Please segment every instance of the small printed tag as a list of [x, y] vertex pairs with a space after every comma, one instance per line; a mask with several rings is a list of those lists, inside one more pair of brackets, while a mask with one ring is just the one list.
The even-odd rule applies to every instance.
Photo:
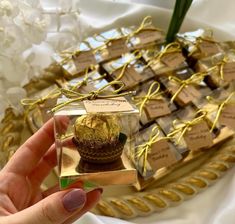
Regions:
[[146, 79], [152, 78], [155, 77], [155, 73], [153, 72], [151, 68], [147, 67], [145, 68], [144, 68], [141, 74], [141, 76], [142, 76]]
[[159, 40], [163, 38], [163, 36], [161, 32], [156, 30], [151, 30], [145, 29], [147, 30], [143, 30], [139, 32], [139, 33], [135, 35], [135, 37], [140, 39], [140, 44], [142, 45], [146, 44]]
[[108, 47], [109, 56], [112, 58], [118, 57], [122, 55], [123, 54], [127, 53], [129, 51], [126, 43], [126, 39], [122, 38], [121, 39], [113, 40], [108, 44], [107, 49]]
[[230, 81], [235, 80], [235, 62], [228, 62], [230, 63], [225, 63], [223, 69], [224, 80], [229, 82]]
[[158, 141], [152, 145], [151, 152], [148, 154], [147, 159], [152, 169], [155, 171], [159, 169], [164, 167], [168, 167], [172, 165], [177, 162], [176, 156], [174, 154], [171, 150], [170, 145], [167, 141], [163, 139]]
[[162, 99], [158, 99], [160, 100], [149, 100], [149, 102], [145, 105], [145, 109], [147, 113], [147, 115], [151, 118], [149, 119], [153, 119], [161, 116], [167, 115], [171, 113], [171, 111], [168, 106], [168, 103]]
[[[128, 66], [125, 70], [124, 74], [120, 80], [121, 81], [125, 84], [126, 88], [127, 86], [128, 88], [133, 86], [140, 82], [142, 80], [142, 76], [137, 72], [133, 66]], [[116, 79], [119, 76], [122, 69], [117, 69], [119, 70], [116, 70], [113, 74]]]
[[184, 139], [186, 143], [189, 150], [197, 150], [203, 148], [208, 148], [212, 146], [213, 144], [213, 139], [207, 124], [205, 121], [203, 121], [191, 127], [191, 130], [187, 131], [185, 135], [184, 134]]
[[171, 53], [167, 54], [161, 58], [161, 61], [169, 67], [174, 68], [175, 68], [180, 65], [185, 61], [185, 59], [181, 53], [177, 52], [173, 53]]
[[228, 126], [229, 127], [235, 129], [235, 105], [229, 104], [231, 105], [226, 105], [223, 109], [221, 114], [219, 118], [219, 123], [222, 125]]
[[87, 68], [91, 65], [95, 65], [97, 64], [96, 60], [92, 51], [83, 51], [78, 54], [79, 55], [73, 56], [73, 59], [76, 66], [77, 70], [78, 73], [83, 71], [83, 70]]
[[216, 43], [208, 41], [202, 41], [199, 45], [199, 50], [203, 53], [207, 55], [212, 55], [216, 54], [220, 52], [218, 45]]
[[193, 85], [189, 85], [185, 88], [189, 95], [191, 96], [192, 100], [195, 99], [197, 99], [201, 97], [201, 92], [200, 94], [199, 90], [197, 90]]
[[83, 101], [84, 103], [85, 108], [87, 112], [87, 113], [100, 112], [119, 112], [132, 111], [133, 109], [132, 105], [123, 97], [116, 97], [118, 98], [101, 99], [91, 100], [87, 100]]

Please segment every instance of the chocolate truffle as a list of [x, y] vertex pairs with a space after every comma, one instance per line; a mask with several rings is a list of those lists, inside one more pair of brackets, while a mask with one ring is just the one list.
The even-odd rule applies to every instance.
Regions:
[[121, 127], [117, 115], [88, 114], [80, 117], [75, 121], [74, 128], [74, 136], [73, 140], [81, 157], [82, 160], [90, 163], [94, 163], [98, 164], [103, 163], [111, 163], [119, 159], [121, 155], [127, 138], [125, 134], [121, 133]]

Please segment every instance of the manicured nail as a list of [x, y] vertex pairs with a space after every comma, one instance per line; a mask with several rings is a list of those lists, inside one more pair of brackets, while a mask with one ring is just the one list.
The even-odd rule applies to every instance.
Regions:
[[101, 188], [95, 188], [97, 189], [93, 189], [100, 192], [101, 195], [103, 193], [103, 189]]
[[64, 207], [67, 211], [72, 212], [78, 209], [83, 207], [86, 201], [86, 193], [81, 189], [75, 189], [69, 192], [63, 197], [62, 202], [64, 206]]

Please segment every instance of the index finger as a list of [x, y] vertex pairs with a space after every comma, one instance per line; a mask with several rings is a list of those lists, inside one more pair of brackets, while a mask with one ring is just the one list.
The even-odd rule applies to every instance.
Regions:
[[28, 175], [34, 168], [43, 156], [54, 142], [54, 136], [53, 119], [50, 119], [50, 120], [23, 144], [16, 152], [13, 156], [12, 158], [7, 164], [4, 169], [5, 171], [12, 172], [16, 173], [20, 175]]

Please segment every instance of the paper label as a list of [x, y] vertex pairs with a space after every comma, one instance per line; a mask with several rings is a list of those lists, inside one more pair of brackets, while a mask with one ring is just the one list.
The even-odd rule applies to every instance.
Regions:
[[212, 135], [209, 130], [207, 123], [204, 121], [201, 122], [191, 127], [191, 130], [188, 130], [184, 136], [184, 139], [186, 143], [189, 150], [197, 150], [203, 148], [211, 147], [213, 144], [213, 140]]
[[135, 35], [135, 37], [140, 39], [140, 44], [144, 44], [142, 45], [149, 43], [159, 40], [163, 38], [162, 33], [160, 31], [152, 30], [144, 30]]
[[143, 72], [140, 74], [143, 76], [147, 79], [149, 78], [153, 78], [155, 75], [156, 74], [152, 71], [153, 70], [148, 67], [147, 67], [145, 68], [144, 68]]
[[160, 99], [158, 100], [149, 100], [147, 104], [145, 105], [145, 109], [147, 113], [147, 114], [150, 118], [151, 119], [152, 119], [169, 114], [171, 113], [171, 111], [168, 106], [168, 103], [165, 101]]
[[107, 45], [109, 46], [107, 46], [110, 57], [113, 58], [121, 56], [123, 54], [128, 52], [128, 48], [126, 44], [126, 39], [122, 38], [121, 39], [113, 40]]
[[174, 154], [171, 150], [170, 148], [170, 144], [167, 142], [168, 141], [163, 139], [158, 141], [152, 145], [151, 152], [148, 154], [147, 159], [152, 169], [155, 171], [161, 168], [170, 166], [175, 163], [177, 162], [177, 160]]
[[223, 109], [221, 114], [219, 118], [219, 123], [222, 125], [224, 125], [235, 129], [235, 105], [231, 105], [233, 104], [229, 105], [226, 105]]
[[235, 80], [235, 62], [228, 62], [230, 63], [225, 63], [223, 68], [224, 80], [226, 81], [230, 81]]
[[[124, 74], [120, 80], [121, 81], [124, 83], [126, 87], [131, 87], [135, 85], [141, 81], [142, 81], [142, 76], [137, 72], [133, 66], [128, 66], [125, 70]], [[123, 68], [119, 69], [112, 74], [117, 78], [119, 75], [122, 69]]]
[[74, 55], [73, 58], [74, 62], [76, 66], [77, 70], [78, 73], [83, 71], [83, 70], [87, 68], [91, 65], [95, 65], [97, 64], [96, 60], [92, 51], [83, 51], [78, 54], [79, 55]]
[[199, 43], [199, 50], [203, 53], [207, 55], [213, 55], [219, 53], [220, 51], [217, 44], [212, 42], [206, 41], [201, 41], [203, 42]]
[[134, 110], [134, 109], [130, 103], [123, 97], [118, 97], [116, 98], [103, 99], [91, 100], [87, 100], [83, 101], [84, 103], [85, 108], [87, 112], [87, 113], [91, 113], [110, 112], [121, 112], [130, 111]]
[[[197, 98], [201, 97], [201, 93], [192, 85], [188, 85], [187, 87], [183, 88], [181, 92], [177, 95], [176, 99], [177, 99], [183, 103], [185, 105], [191, 102], [196, 98]], [[179, 85], [172, 81], [170, 82], [169, 83], [169, 89], [172, 93], [173, 96], [177, 91], [179, 89]]]
[[174, 68], [175, 68], [182, 64], [185, 60], [185, 59], [181, 53], [177, 52], [173, 53], [171, 53], [164, 55], [161, 59], [161, 61], [169, 67]]

